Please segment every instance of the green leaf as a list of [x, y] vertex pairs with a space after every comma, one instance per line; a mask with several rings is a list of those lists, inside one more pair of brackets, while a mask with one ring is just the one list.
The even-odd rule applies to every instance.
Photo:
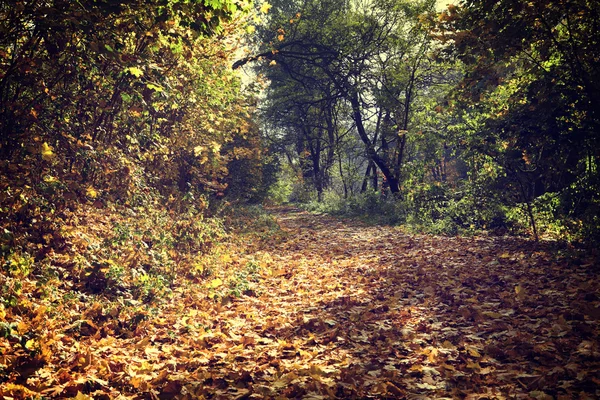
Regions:
[[206, 6], [213, 8], [211, 9], [216, 9], [221, 7], [221, 5], [222, 5], [220, 0], [204, 0], [205, 7]]
[[146, 86], [149, 89], [153, 90], [157, 92], [163, 92], [164, 90], [161, 86], [151, 83], [147, 83]]
[[139, 78], [143, 75], [143, 71], [140, 68], [136, 67], [129, 67], [125, 69], [125, 72], [129, 72], [129, 73], [137, 78]]

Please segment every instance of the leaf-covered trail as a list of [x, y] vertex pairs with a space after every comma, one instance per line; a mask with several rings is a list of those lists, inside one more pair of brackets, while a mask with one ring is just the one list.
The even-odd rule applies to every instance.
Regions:
[[[233, 247], [221, 254], [210, 278], [173, 282], [171, 294], [158, 303], [81, 295], [48, 314], [44, 307], [38, 308], [30, 326], [38, 326], [41, 347], [34, 359], [21, 357], [30, 342], [15, 346], [16, 356], [0, 354], [0, 361], [13, 367], [13, 383], [0, 383], [0, 397], [104, 399], [181, 398], [313, 398], [513, 398], [560, 399], [600, 397], [599, 298], [598, 263], [587, 254], [519, 240], [484, 237], [460, 238], [407, 234], [396, 228], [368, 226], [357, 222], [320, 216], [289, 208], [271, 209], [285, 233], [281, 236], [268, 236], [261, 249], [243, 251]], [[0, 344], [11, 350], [12, 342], [0, 338]], [[30, 329], [21, 321], [22, 331]]]
[[246, 297], [227, 306], [220, 317], [222, 331], [238, 342], [236, 347], [223, 348], [208, 361], [214, 378], [205, 382], [213, 385], [215, 395], [225, 397], [245, 394], [256, 397], [327, 398], [421, 398], [457, 397], [480, 398], [591, 398], [599, 396], [597, 372], [600, 368], [598, 287], [597, 268], [590, 260], [564, 257], [554, 250], [522, 241], [487, 238], [455, 238], [408, 235], [395, 228], [371, 227], [290, 209], [278, 209], [278, 220], [290, 236], [269, 252], [273, 259], [271, 277], [262, 282], [264, 293], [258, 298]]

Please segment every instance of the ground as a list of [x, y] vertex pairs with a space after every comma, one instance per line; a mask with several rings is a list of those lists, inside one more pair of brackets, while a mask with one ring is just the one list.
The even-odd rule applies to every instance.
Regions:
[[29, 387], [37, 386], [47, 397], [110, 398], [361, 398], [438, 398], [499, 399], [509, 398], [562, 399], [600, 397], [599, 296], [598, 265], [589, 253], [554, 243], [535, 243], [526, 239], [481, 236], [445, 237], [405, 233], [401, 228], [378, 226], [311, 213], [289, 207], [271, 209], [284, 234], [245, 254], [225, 258], [242, 284], [234, 295], [217, 295], [226, 277], [208, 280], [199, 291], [185, 284], [173, 290], [175, 300], [137, 319], [132, 314], [129, 329], [109, 330], [110, 310], [88, 307], [74, 335], [59, 335], [52, 346], [58, 357], [29, 377]]

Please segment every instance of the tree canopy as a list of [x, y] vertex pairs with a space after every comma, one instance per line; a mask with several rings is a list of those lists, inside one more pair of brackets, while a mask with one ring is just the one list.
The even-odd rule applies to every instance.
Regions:
[[[598, 82], [598, 34], [597, 11], [589, 1], [501, 2], [461, 2], [437, 13], [434, 2], [392, 2], [386, 1], [276, 3], [267, 23], [260, 27], [255, 53], [234, 63], [234, 69], [250, 63], [271, 83], [264, 102], [263, 125], [267, 131], [273, 127], [271, 138], [279, 138], [280, 152], [309, 188], [312, 184], [320, 201], [324, 191], [344, 187], [344, 196], [348, 198], [348, 188], [359, 185], [364, 193], [370, 181], [374, 190], [392, 193], [402, 218], [424, 220], [446, 219], [450, 225], [487, 227], [493, 219], [501, 227], [516, 219], [525, 222], [537, 238], [536, 218], [547, 230], [577, 230], [585, 236], [593, 237], [599, 223], [595, 217], [598, 199]], [[471, 202], [476, 210], [469, 216], [451, 204]], [[350, 133], [346, 141], [339, 138]]]

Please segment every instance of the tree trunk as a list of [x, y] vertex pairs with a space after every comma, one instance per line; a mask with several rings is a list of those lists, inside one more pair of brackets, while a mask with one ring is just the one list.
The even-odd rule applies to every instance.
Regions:
[[388, 166], [385, 161], [376, 151], [373, 144], [369, 138], [364, 127], [360, 110], [360, 104], [358, 94], [354, 93], [350, 97], [353, 119], [356, 125], [359, 136], [365, 145], [367, 154], [369, 157], [382, 172], [388, 183], [391, 192], [395, 195], [399, 193], [399, 183], [397, 178], [393, 174], [391, 170]]
[[373, 164], [372, 161], [369, 161], [365, 174], [361, 188], [361, 193], [365, 193], [367, 189], [368, 185], [368, 182], [372, 168]]
[[342, 155], [338, 156], [338, 163], [340, 176], [343, 184], [344, 195], [344, 199], [347, 199], [348, 197], [348, 187], [344, 176], [343, 169], [342, 160], [341, 156]]

